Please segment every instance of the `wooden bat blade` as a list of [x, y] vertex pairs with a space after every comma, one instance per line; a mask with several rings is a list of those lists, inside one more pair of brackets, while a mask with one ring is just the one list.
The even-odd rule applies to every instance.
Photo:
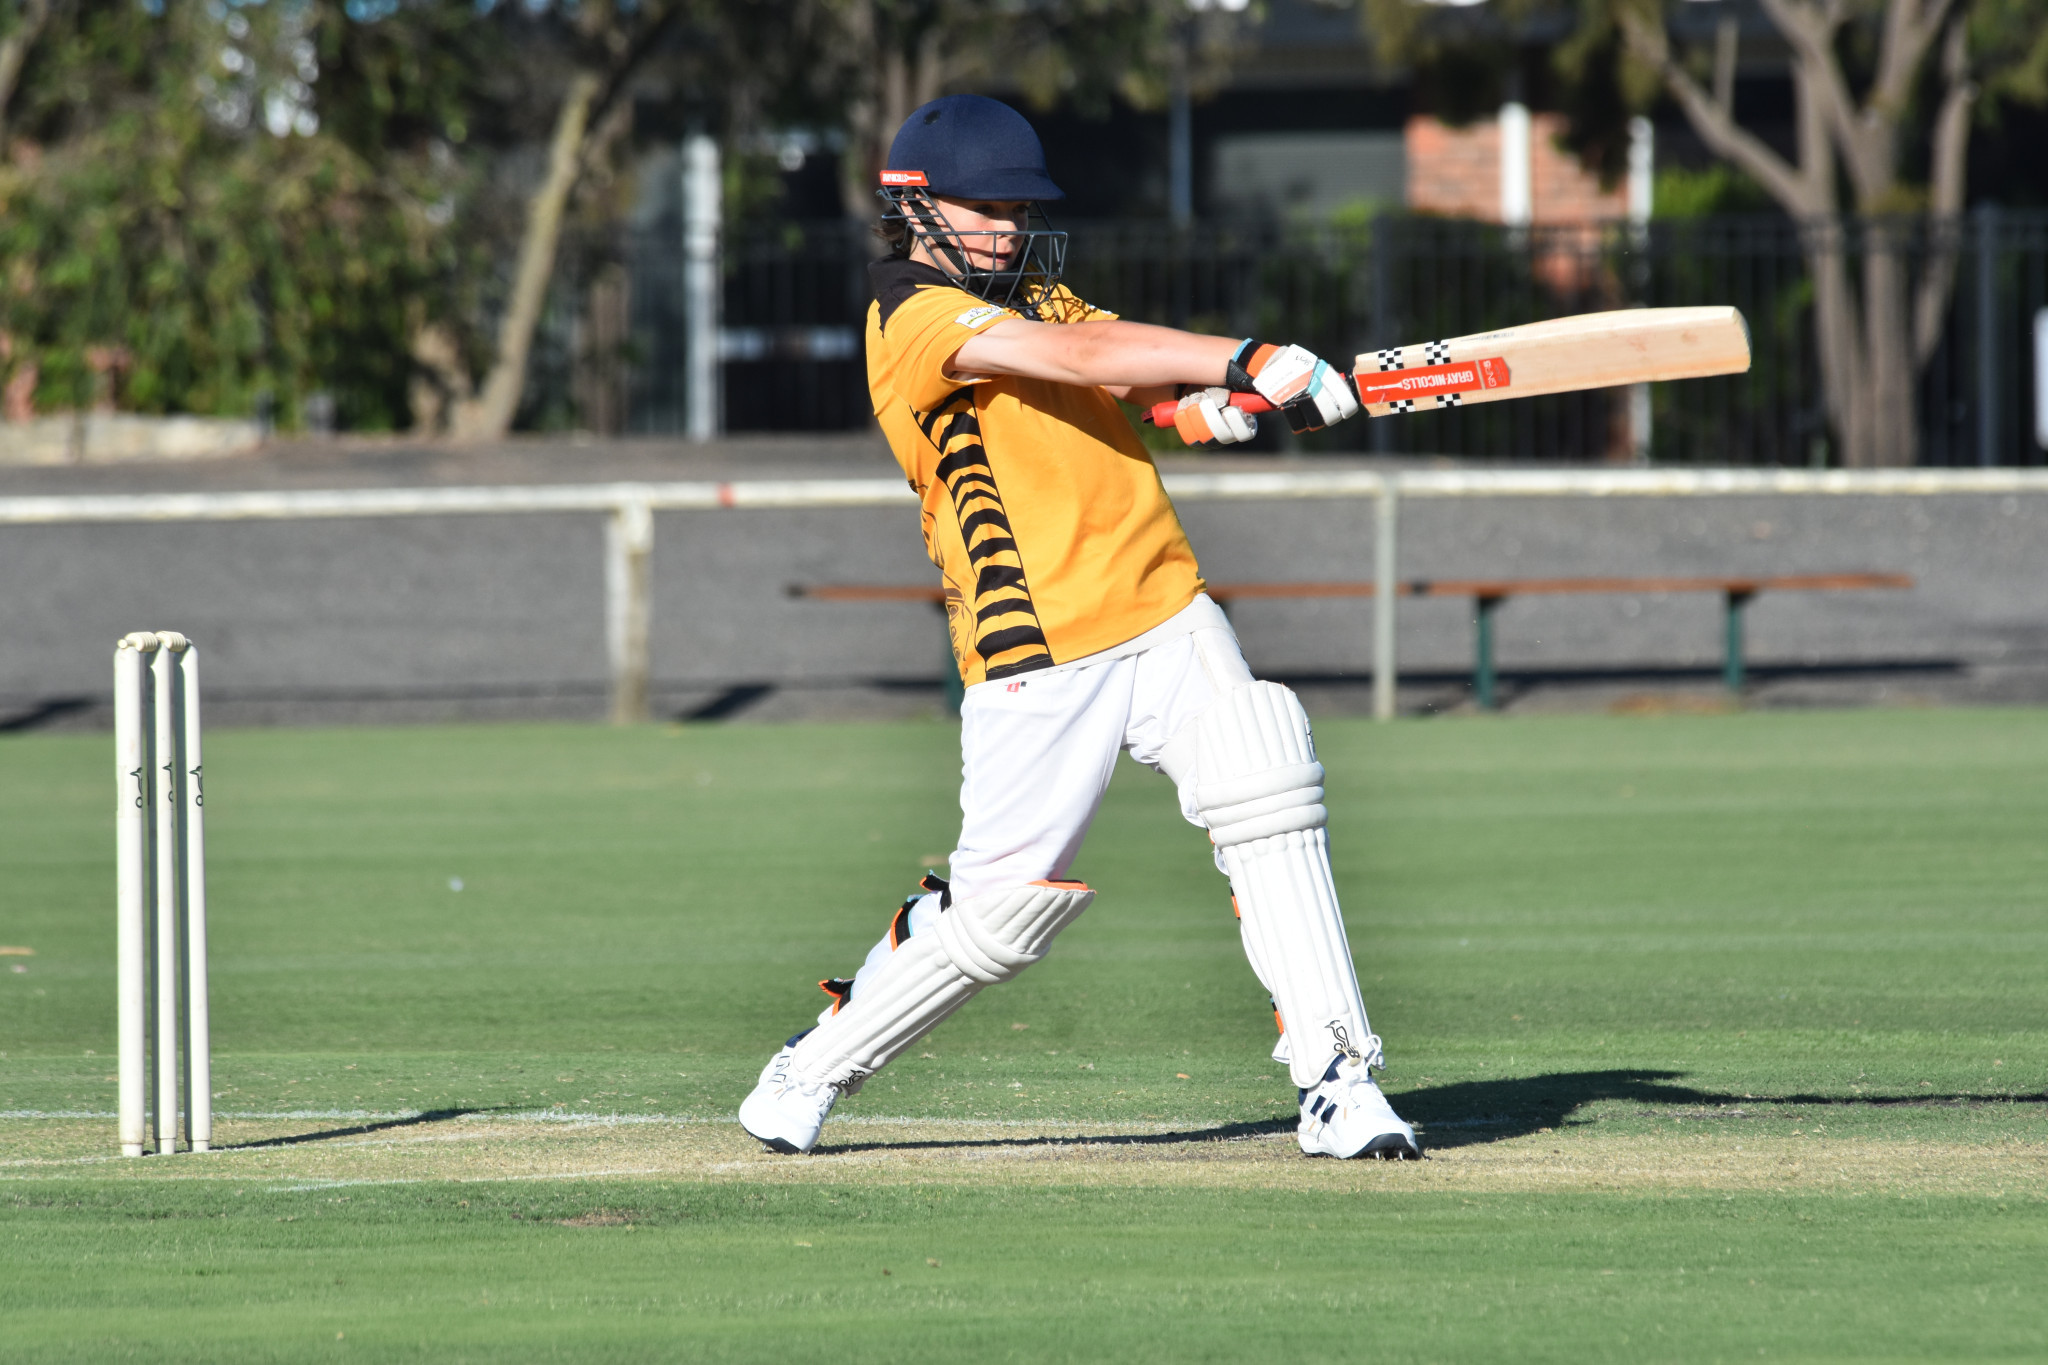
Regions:
[[[1748, 328], [1739, 310], [1728, 306], [1620, 310], [1567, 317], [1479, 334], [1358, 354], [1353, 376], [1368, 414], [1379, 416], [1613, 386], [1747, 372], [1751, 362]], [[1233, 394], [1229, 403], [1253, 414], [1271, 411], [1271, 405], [1255, 394]], [[1173, 426], [1176, 403], [1164, 401], [1148, 411], [1146, 418], [1159, 427]]]
[[1727, 306], [1624, 310], [1567, 317], [1463, 337], [1359, 354], [1355, 378], [1370, 415], [1422, 411], [1570, 391], [1747, 372], [1751, 362], [1748, 328], [1738, 309]]

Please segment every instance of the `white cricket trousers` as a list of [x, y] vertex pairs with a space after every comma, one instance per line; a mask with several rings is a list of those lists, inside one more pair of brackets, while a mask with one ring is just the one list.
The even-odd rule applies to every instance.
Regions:
[[1172, 763], [1168, 746], [1193, 719], [1223, 695], [1254, 681], [1227, 621], [1210, 599], [1202, 595], [1183, 614], [1204, 624], [1147, 649], [1104, 661], [977, 684], [967, 690], [961, 707], [962, 829], [948, 872], [954, 899], [1065, 877], [1103, 798], [1120, 752], [1178, 779], [1181, 811], [1192, 824], [1205, 827], [1193, 801], [1192, 765]]
[[[1102, 659], [975, 685], [962, 704], [962, 832], [950, 864], [951, 897], [956, 905], [1067, 877], [1123, 751], [1175, 781], [1184, 818], [1206, 830], [1220, 812], [1229, 837], [1217, 850], [1217, 867], [1230, 876], [1246, 952], [1254, 972], [1278, 1001], [1277, 1012], [1313, 1040], [1306, 1051], [1291, 1045], [1286, 1058], [1298, 1086], [1314, 1086], [1340, 1054], [1369, 1067], [1379, 1060], [1379, 1041], [1370, 1033], [1337, 903], [1324, 841], [1321, 779], [1298, 704], [1283, 687], [1255, 687], [1227, 621], [1204, 595], [1175, 618]], [[846, 989], [827, 988], [856, 1011], [847, 1027], [873, 1034], [881, 1023], [860, 1005], [891, 974], [902, 930], [914, 938], [937, 930], [945, 899], [933, 891], [909, 901]], [[911, 1010], [921, 1036], [973, 992], [953, 993], [948, 1005], [921, 987]], [[882, 1048], [850, 1078], [856, 1082], [895, 1053]], [[1300, 727], [1275, 747], [1265, 729]], [[819, 1017], [821, 1027], [838, 1020], [838, 1001]], [[884, 987], [885, 1010], [903, 1004]]]
[[[1193, 762], [1174, 760], [1173, 741], [1212, 701], [1253, 681], [1226, 616], [1206, 594], [1147, 636], [1163, 637], [1153, 646], [1142, 636], [1117, 657], [970, 686], [962, 702], [962, 832], [948, 870], [953, 899], [1062, 878], [1076, 856], [1100, 804], [1121, 751], [1175, 778], [1183, 817], [1206, 829], [1194, 803]], [[897, 943], [894, 928], [874, 946], [850, 984], [856, 997], [888, 966]], [[927, 894], [910, 902], [910, 932], [927, 932], [942, 909], [940, 895]], [[822, 1025], [840, 1008], [836, 1002], [818, 1016]]]

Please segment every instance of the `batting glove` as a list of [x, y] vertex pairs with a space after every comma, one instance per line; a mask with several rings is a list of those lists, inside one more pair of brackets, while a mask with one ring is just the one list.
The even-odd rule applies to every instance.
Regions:
[[1322, 429], [1356, 414], [1361, 408], [1351, 378], [1298, 345], [1276, 346], [1247, 339], [1233, 356], [1227, 370], [1227, 383], [1234, 392], [1256, 392], [1283, 412], [1295, 434]]
[[1257, 422], [1255, 417], [1229, 404], [1230, 390], [1220, 387], [1210, 387], [1188, 394], [1179, 400], [1175, 410], [1175, 427], [1186, 444], [1195, 447], [1230, 444], [1250, 440], [1257, 432]]

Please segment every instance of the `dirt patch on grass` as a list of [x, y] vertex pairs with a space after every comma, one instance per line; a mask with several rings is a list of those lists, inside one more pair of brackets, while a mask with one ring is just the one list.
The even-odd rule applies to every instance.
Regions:
[[570, 1218], [555, 1220], [560, 1226], [582, 1228], [628, 1226], [634, 1221], [630, 1212], [616, 1209], [598, 1209]]
[[[1276, 1123], [1193, 1127], [863, 1118], [835, 1120], [818, 1152], [802, 1158], [769, 1154], [727, 1119], [457, 1114], [345, 1124], [298, 1119], [235, 1119], [218, 1122], [215, 1153], [132, 1159], [110, 1156], [111, 1122], [73, 1119], [0, 1119], [0, 1184], [51, 1179], [247, 1181], [271, 1188], [316, 1188], [361, 1183], [548, 1180], [1145, 1185], [1378, 1190], [1538, 1191], [1655, 1190], [2001, 1193], [2048, 1183], [2048, 1141], [1988, 1134], [1985, 1141], [1936, 1142], [1719, 1132], [1604, 1133], [1592, 1125], [1440, 1148], [1423, 1163], [1335, 1162], [1301, 1157], [1291, 1132]], [[574, 1225], [602, 1226], [604, 1218], [631, 1219], [625, 1209], [599, 1208]]]

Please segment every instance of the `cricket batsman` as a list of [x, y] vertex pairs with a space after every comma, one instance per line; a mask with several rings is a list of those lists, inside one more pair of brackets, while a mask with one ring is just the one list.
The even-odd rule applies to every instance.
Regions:
[[1226, 617], [1211, 598], [1154, 464], [1117, 405], [1177, 401], [1175, 425], [1191, 445], [1244, 442], [1257, 420], [1228, 403], [1231, 393], [1257, 393], [1300, 431], [1318, 430], [1360, 411], [1349, 377], [1305, 350], [1126, 322], [1080, 300], [1061, 284], [1066, 234], [1048, 230], [1038, 205], [1061, 198], [1032, 127], [1004, 103], [958, 94], [919, 107], [899, 130], [880, 176], [887, 258], [873, 263], [865, 351], [875, 415], [920, 501], [924, 545], [941, 571], [952, 640], [961, 675], [962, 827], [947, 881], [927, 876], [852, 978], [823, 981], [831, 1006], [772, 1057], [738, 1114], [745, 1130], [779, 1153], [811, 1151], [833, 1106], [981, 991], [1036, 964], [1096, 894], [1066, 877], [1123, 751], [1173, 781], [1185, 819], [1209, 831], [1218, 868], [1228, 877], [1247, 958], [1273, 1000], [1282, 1035], [1275, 1052], [1300, 1092], [1299, 1146], [1310, 1156], [1418, 1158], [1414, 1130], [1393, 1112], [1370, 1075], [1383, 1055], [1364, 1008], [1328, 861], [1323, 779], [1304, 709], [1289, 688], [1253, 679]]

